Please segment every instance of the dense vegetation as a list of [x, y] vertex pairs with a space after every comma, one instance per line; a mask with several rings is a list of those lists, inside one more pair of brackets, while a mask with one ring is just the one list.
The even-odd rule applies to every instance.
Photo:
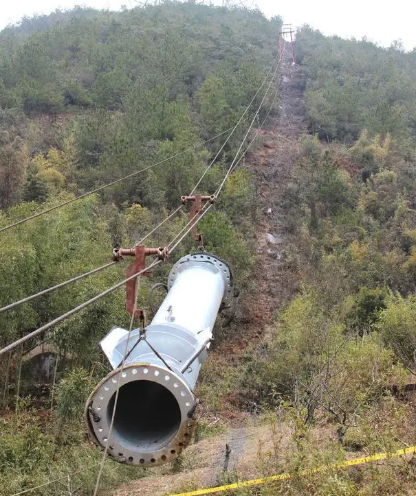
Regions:
[[[5, 29], [0, 35], [0, 228], [155, 163], [163, 163], [114, 186], [0, 235], [0, 307], [110, 261], [113, 246], [132, 246], [180, 204], [180, 195], [188, 194], [227, 136], [204, 142], [234, 126], [256, 92], [275, 56], [280, 19], [269, 21], [257, 11], [208, 7], [189, 3], [166, 2], [161, 5], [113, 13], [82, 9], [23, 20], [20, 26]], [[0, 360], [1, 381], [0, 398], [3, 413], [0, 432], [0, 494], [9, 495], [64, 475], [64, 481], [44, 486], [31, 494], [90, 494], [98, 470], [79, 470], [95, 465], [101, 454], [86, 442], [81, 418], [83, 405], [93, 383], [109, 369], [97, 343], [115, 324], [128, 325], [122, 289], [52, 329], [47, 335], [45, 345], [52, 346], [58, 361], [52, 378], [51, 391], [42, 391], [33, 374], [33, 364], [24, 355], [39, 342], [30, 342]], [[226, 185], [217, 208], [200, 222], [208, 248], [232, 263], [242, 289], [247, 288], [252, 256], [254, 184], [250, 172], [243, 168], [236, 171]], [[124, 278], [125, 263], [2, 314], [0, 343], [1, 347], [49, 321]], [[228, 142], [197, 191], [211, 195], [219, 185], [246, 130], [242, 124]], [[164, 246], [188, 221], [186, 209], [147, 240], [148, 246]], [[143, 471], [106, 465], [102, 487], [107, 489], [129, 476], [140, 477]], [[150, 283], [145, 280], [141, 286], [140, 305], [147, 306]], [[172, 257], [172, 261], [195, 246], [189, 238]], [[155, 271], [155, 277], [164, 280], [170, 264]], [[264, 91], [251, 104], [249, 116], [258, 108]], [[269, 110], [272, 100], [266, 99], [260, 118]], [[70, 481], [67, 474], [77, 473]]]
[[306, 90], [305, 97], [306, 109], [311, 131], [318, 134], [321, 139], [338, 141], [350, 143], [358, 138], [361, 131], [366, 128], [371, 135], [391, 133], [397, 138], [414, 140], [416, 136], [415, 106], [416, 98], [416, 85], [414, 84], [416, 72], [416, 50], [406, 54], [397, 41], [388, 49], [382, 49], [366, 41], [344, 40], [338, 37], [326, 38], [319, 32], [304, 27], [297, 35], [298, 48], [297, 59], [304, 69]]

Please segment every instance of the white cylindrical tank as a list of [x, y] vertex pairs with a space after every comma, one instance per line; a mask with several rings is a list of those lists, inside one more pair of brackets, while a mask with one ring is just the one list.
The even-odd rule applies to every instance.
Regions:
[[[130, 333], [120, 328], [115, 328], [102, 340], [101, 345], [114, 370], [99, 384], [90, 397], [87, 404], [87, 423], [96, 442], [103, 446], [108, 446], [108, 454], [119, 461], [146, 466], [158, 465], [174, 459], [189, 443], [195, 425], [194, 412], [198, 402], [193, 391], [202, 363], [206, 358], [216, 318], [222, 305], [229, 306], [233, 290], [232, 274], [228, 265], [219, 258], [207, 253], [198, 253], [185, 256], [174, 265], [168, 278], [168, 293], [144, 335], [137, 329]], [[111, 422], [117, 388], [119, 392], [113, 428], [110, 433]], [[126, 345], [128, 351], [124, 366], [121, 368]]]

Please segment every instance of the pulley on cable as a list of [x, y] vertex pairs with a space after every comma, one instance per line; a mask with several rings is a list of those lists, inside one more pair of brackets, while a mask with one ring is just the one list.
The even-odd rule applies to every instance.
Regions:
[[[127, 268], [126, 277], [128, 278], [142, 271], [145, 267], [146, 256], [157, 256], [158, 260], [166, 261], [168, 254], [168, 247], [148, 248], [142, 245], [137, 245], [133, 248], [129, 249], [117, 248], [113, 250], [113, 261], [118, 261], [126, 256], [133, 256], [135, 261]], [[126, 310], [132, 317], [140, 320], [144, 328], [146, 318], [144, 310], [136, 308], [138, 293], [138, 287], [139, 275], [138, 277], [128, 280], [126, 284]], [[141, 276], [152, 277], [152, 273], [148, 271], [141, 273]]]

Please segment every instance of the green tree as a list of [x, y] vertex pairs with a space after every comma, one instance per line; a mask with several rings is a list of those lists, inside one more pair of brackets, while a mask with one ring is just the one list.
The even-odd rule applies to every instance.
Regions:
[[232, 113], [231, 109], [227, 102], [225, 94], [225, 85], [223, 80], [217, 77], [211, 76], [206, 79], [201, 87], [196, 94], [196, 98], [199, 104], [201, 119], [204, 131], [207, 136], [212, 136], [217, 134], [231, 126]]
[[416, 299], [412, 296], [405, 298], [398, 296], [394, 298], [390, 298], [387, 302], [387, 308], [381, 313], [378, 328], [385, 344], [394, 351], [396, 355], [413, 374], [416, 373]]
[[21, 198], [27, 163], [27, 150], [24, 142], [13, 128], [9, 131], [2, 131], [0, 135], [0, 208], [5, 209], [10, 207], [17, 203]]

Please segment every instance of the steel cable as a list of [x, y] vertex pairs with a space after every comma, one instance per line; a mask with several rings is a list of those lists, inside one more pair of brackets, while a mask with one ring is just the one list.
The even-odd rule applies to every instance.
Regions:
[[[196, 190], [208, 172], [214, 164], [219, 155], [226, 145], [230, 139], [241, 122], [242, 122], [248, 118], [244, 119], [245, 114], [248, 112], [251, 106], [261, 90], [266, 83], [269, 76], [273, 69], [273, 63], [269, 69], [263, 81], [250, 102], [247, 106], [240, 118], [223, 144], [207, 168], [204, 173], [191, 192], [190, 195], [193, 195]], [[279, 60], [277, 64], [277, 68], [279, 64]]]
[[233, 170], [235, 170], [247, 152], [251, 147], [254, 143], [260, 132], [264, 126], [273, 108], [273, 106], [276, 100], [278, 95], [278, 91], [276, 91], [276, 92], [266, 116], [260, 126], [257, 130], [256, 133], [241, 155], [237, 162], [235, 164], [233, 168]]
[[22, 299], [12, 303], [4, 307], [0, 308], [0, 313], [1, 313], [28, 302], [36, 298], [54, 291], [63, 287], [67, 285], [99, 272], [116, 264], [118, 262], [111, 262], [102, 266], [68, 280], [58, 284], [54, 286]]
[[161, 260], [155, 260], [148, 266], [142, 270], [125, 279], [85, 302], [53, 320], [12, 343], [4, 348], [0, 349], [0, 356], [13, 349], [30, 339], [34, 338], [50, 328], [83, 309], [122, 286], [127, 282], [137, 277], [143, 273], [153, 268], [161, 263]]
[[199, 143], [181, 152], [175, 154], [160, 161], [113, 181], [76, 197], [70, 200], [65, 201], [47, 209], [22, 219], [4, 227], [0, 228], [0, 233], [22, 224], [28, 221], [39, 217], [89, 196], [121, 182], [131, 178], [143, 172], [144, 172], [173, 159], [181, 156], [222, 136], [234, 128], [234, 126], [201, 143]]
[[136, 303], [135, 303], [133, 312], [130, 320], [130, 324], [127, 338], [122, 360], [120, 373], [118, 375], [113, 409], [106, 444], [104, 449], [96, 482], [94, 490], [93, 496], [97, 495], [101, 478], [105, 463], [111, 436], [114, 424], [115, 419], [115, 415], [119, 397], [120, 386], [122, 374], [125, 366], [125, 362], [127, 357], [128, 347], [131, 335], [134, 319], [134, 315], [136, 308]]
[[[228, 129], [205, 141], [189, 148], [184, 151], [180, 152], [160, 161], [106, 184], [92, 190], [72, 199], [60, 203], [50, 208], [27, 217], [4, 227], [0, 228], [0, 233], [10, 229], [28, 221], [39, 217], [60, 208], [73, 203], [86, 197], [99, 192], [107, 188], [126, 180], [175, 158], [181, 156], [218, 138], [231, 131], [231, 133], [219, 151], [208, 169], [210, 168], [235, 131], [238, 126], [242, 121], [244, 116], [247, 112], [264, 85], [271, 71], [273, 66], [271, 66], [264, 80], [249, 104], [236, 124]], [[202, 177], [198, 182], [191, 194], [194, 192], [208, 171], [207, 169]]]
[[251, 122], [235, 156], [221, 184], [215, 193], [215, 196], [218, 196], [225, 184], [228, 178], [232, 172], [238, 156], [250, 132], [267, 96], [269, 92], [281, 63], [283, 55], [283, 50], [282, 52], [277, 65], [268, 87], [258, 108]]

